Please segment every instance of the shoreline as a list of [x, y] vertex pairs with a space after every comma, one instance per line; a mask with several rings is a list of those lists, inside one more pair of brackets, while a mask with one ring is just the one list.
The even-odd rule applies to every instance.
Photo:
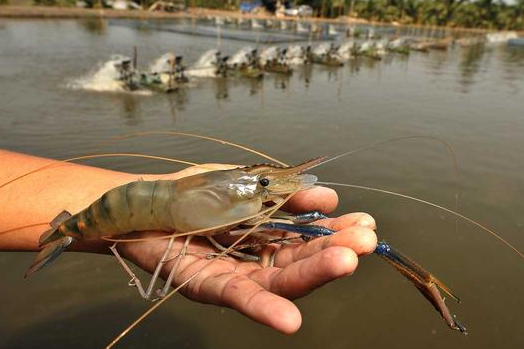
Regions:
[[[244, 14], [237, 11], [232, 11], [202, 8], [190, 8], [184, 11], [171, 13], [165, 12], [153, 12], [145, 10], [126, 10], [104, 9], [90, 9], [71, 7], [45, 6], [28, 6], [2, 5], [0, 8], [0, 18], [23, 19], [68, 19], [91, 18], [110, 18], [133, 19], [169, 19], [192, 18], [200, 18], [208, 16], [219, 16], [235, 18], [252, 19], [262, 19], [315, 22], [338, 24], [351, 24], [374, 25], [387, 27], [400, 28], [404, 27], [425, 29], [430, 30], [442, 30], [475, 34], [483, 34], [498, 31], [493, 29], [473, 28], [462, 28], [439, 26], [417, 25], [408, 25], [369, 21], [359, 18], [346, 17], [338, 18], [313, 18], [301, 19], [293, 17], [283, 17], [281, 18], [270, 15], [262, 14]], [[522, 31], [518, 34], [523, 35]]]

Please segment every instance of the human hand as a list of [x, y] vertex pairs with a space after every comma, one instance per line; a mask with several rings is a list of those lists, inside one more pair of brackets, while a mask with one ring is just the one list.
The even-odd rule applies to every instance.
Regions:
[[[308, 242], [279, 246], [271, 245], [263, 249], [262, 254], [272, 254], [277, 247], [274, 266], [265, 268], [258, 263], [229, 258], [218, 258], [210, 262], [206, 255], [217, 252], [205, 238], [193, 238], [188, 248], [188, 254], [179, 262], [173, 283], [174, 288], [179, 285], [198, 272], [198, 274], [179, 291], [189, 298], [200, 302], [230, 307], [255, 320], [284, 333], [292, 333], [298, 330], [301, 324], [300, 310], [289, 300], [302, 297], [328, 282], [353, 273], [358, 265], [358, 257], [371, 253], [376, 247], [375, 223], [372, 217], [364, 213], [353, 213], [334, 218], [324, 219], [314, 223], [338, 231], [334, 235], [314, 239]], [[118, 244], [120, 254], [148, 272], [153, 271], [166, 250], [167, 240], [154, 239], [143, 242]], [[337, 195], [333, 190], [321, 187], [297, 193], [284, 207], [288, 212], [302, 212], [316, 210], [326, 213], [333, 212], [338, 202]], [[162, 270], [161, 275], [165, 279], [176, 262], [176, 258], [169, 261]], [[184, 171], [167, 177], [174, 178], [199, 172], [200, 169], [190, 168]], [[178, 238], [175, 242], [173, 249], [175, 256], [182, 248], [185, 238]], [[161, 233], [138, 233], [137, 237], [148, 237], [157, 236]]]

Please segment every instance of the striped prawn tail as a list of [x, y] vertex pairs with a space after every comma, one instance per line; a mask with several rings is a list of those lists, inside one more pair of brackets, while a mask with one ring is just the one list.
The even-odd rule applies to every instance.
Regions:
[[26, 279], [34, 273], [53, 262], [74, 240], [74, 238], [69, 236], [63, 235], [58, 228], [62, 223], [71, 217], [70, 213], [66, 211], [62, 211], [50, 224], [52, 228], [42, 234], [39, 241], [39, 245], [42, 249], [37, 256], [23, 277]]

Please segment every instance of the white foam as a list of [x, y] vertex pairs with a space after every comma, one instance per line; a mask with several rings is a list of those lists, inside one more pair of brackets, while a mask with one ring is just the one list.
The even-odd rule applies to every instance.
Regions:
[[327, 53], [329, 51], [331, 44], [332, 43], [327, 42], [323, 42], [325, 43], [322, 43], [313, 49], [313, 54], [320, 56]]
[[164, 72], [169, 72], [171, 69], [169, 62], [174, 60], [175, 58], [173, 53], [169, 52], [160, 57], [152, 63], [151, 64], [148, 71], [153, 72], [161, 73]]
[[248, 59], [248, 54], [253, 51], [253, 47], [246, 46], [233, 55], [227, 62], [228, 65], [238, 65], [243, 63], [247, 63]]
[[356, 43], [352, 40], [348, 40], [341, 44], [337, 52], [340, 57], [345, 60], [349, 60], [352, 56], [352, 50], [355, 44]]
[[82, 77], [76, 79], [67, 84], [67, 87], [75, 89], [79, 89], [103, 92], [123, 92], [150, 95], [150, 91], [139, 90], [131, 91], [125, 88], [125, 84], [119, 79], [120, 75], [115, 65], [125, 60], [129, 60], [129, 57], [118, 55], [113, 55], [110, 60], [100, 64], [96, 70]]
[[278, 58], [280, 50], [279, 47], [275, 46], [269, 46], [271, 47], [264, 48], [261, 53], [259, 58], [262, 65], [264, 65], [269, 61]]
[[290, 65], [301, 65], [305, 64], [304, 51], [304, 50], [301, 46], [297, 45], [290, 45], [287, 50], [286, 53], [286, 63]]
[[191, 77], [216, 77], [217, 54], [220, 52], [216, 49], [212, 49], [207, 51], [191, 66], [185, 71], [186, 76]]

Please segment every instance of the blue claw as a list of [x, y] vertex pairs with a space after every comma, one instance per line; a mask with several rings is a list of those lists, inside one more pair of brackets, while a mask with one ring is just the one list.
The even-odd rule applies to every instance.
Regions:
[[430, 273], [408, 257], [401, 253], [384, 241], [380, 241], [377, 246], [374, 252], [385, 260], [415, 285], [415, 286], [428, 300], [440, 314], [450, 328], [466, 334], [466, 328], [457, 320], [455, 316], [451, 314], [440, 293], [439, 288], [459, 302], [461, 300], [443, 283]]
[[307, 212], [295, 214], [281, 213], [271, 216], [274, 218], [278, 218], [285, 219], [291, 221], [296, 224], [305, 224], [313, 222], [321, 219], [325, 219], [328, 218], [328, 217], [319, 211], [310, 211], [312, 212]]
[[318, 211], [314, 211], [310, 212], [302, 213], [294, 215], [293, 216], [293, 222], [296, 223], [308, 223], [316, 221], [321, 219], [325, 219], [328, 218], [327, 216], [322, 213]]
[[273, 230], [285, 230], [283, 231], [298, 233], [306, 236], [315, 237], [326, 236], [334, 234], [336, 232], [333, 230], [322, 226], [316, 225], [302, 225], [285, 223], [275, 222], [261, 223], [261, 227]]

